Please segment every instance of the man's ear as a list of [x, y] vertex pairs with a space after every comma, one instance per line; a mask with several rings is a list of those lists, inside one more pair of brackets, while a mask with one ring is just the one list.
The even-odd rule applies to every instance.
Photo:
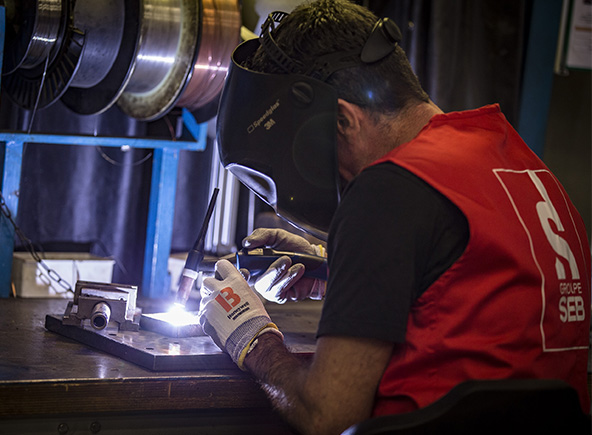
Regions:
[[338, 99], [337, 128], [338, 134], [347, 140], [351, 135], [355, 135], [360, 131], [361, 123], [361, 119], [360, 117], [362, 113], [360, 108], [356, 105], [342, 99]]

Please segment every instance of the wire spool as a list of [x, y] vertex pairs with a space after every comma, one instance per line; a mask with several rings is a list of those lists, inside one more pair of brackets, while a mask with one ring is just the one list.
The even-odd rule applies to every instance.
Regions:
[[68, 89], [62, 98], [62, 102], [76, 113], [87, 115], [102, 113], [111, 107], [122, 94], [131, 77], [140, 35], [140, 17], [142, 8], [140, 0], [77, 0], [74, 12], [74, 25], [85, 33], [85, 40], [80, 65]]
[[193, 66], [193, 71], [190, 79], [176, 105], [195, 111], [204, 107], [215, 100], [222, 90], [230, 63], [232, 52], [240, 41], [240, 28], [241, 24], [240, 7], [238, 0], [202, 0], [203, 8], [200, 30], [201, 34], [197, 59]]
[[122, 111], [132, 117], [142, 120], [154, 120], [166, 114], [175, 104], [179, 97], [194, 64], [199, 28], [199, 13], [197, 0], [144, 0], [140, 26], [140, 39], [129, 82], [117, 102]]
[[62, 0], [4, 0], [8, 24], [6, 28], [6, 50], [3, 63], [4, 75], [11, 74], [19, 68], [31, 69], [43, 63], [55, 46], [60, 34], [60, 24], [62, 20], [63, 10]]
[[[21, 18], [21, 22], [11, 22], [9, 27], [19, 29], [15, 36], [17, 42], [13, 53], [5, 57], [12, 62], [12, 71], [4, 78], [3, 86], [10, 98], [18, 105], [26, 109], [34, 109], [46, 107], [58, 100], [67, 88], [78, 65], [82, 49], [83, 36], [72, 27], [72, 8], [73, 4], [71, 0], [38, 0], [34, 4], [23, 3], [24, 8], [34, 6], [34, 13], [22, 10], [20, 5], [14, 8], [22, 13], [11, 15], [17, 20]], [[23, 42], [30, 37], [29, 43]]]

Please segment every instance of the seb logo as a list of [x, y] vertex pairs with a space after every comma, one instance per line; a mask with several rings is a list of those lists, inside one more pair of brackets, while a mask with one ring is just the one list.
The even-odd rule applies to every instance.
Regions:
[[227, 288], [222, 289], [215, 299], [225, 310], [227, 312], [229, 312], [241, 302], [240, 296], [235, 293], [230, 287], [225, 287]]
[[520, 221], [528, 237], [530, 253], [540, 276], [542, 301], [541, 331], [545, 350], [567, 350], [581, 347], [565, 342], [565, 337], [570, 336], [580, 337], [582, 328], [587, 328], [586, 307], [590, 302], [590, 291], [588, 279], [587, 240], [581, 240], [568, 201], [556, 180], [547, 170], [538, 170], [514, 171], [498, 169], [494, 171], [505, 190]]
[[584, 301], [582, 295], [582, 289], [579, 269], [573, 252], [567, 240], [562, 237], [566, 229], [544, 185], [535, 172], [529, 172], [530, 177], [543, 199], [536, 203], [536, 209], [546, 237], [550, 245], [555, 252], [555, 268], [557, 277], [560, 282], [559, 289], [561, 295], [559, 302], [560, 319], [562, 322], [585, 321]]

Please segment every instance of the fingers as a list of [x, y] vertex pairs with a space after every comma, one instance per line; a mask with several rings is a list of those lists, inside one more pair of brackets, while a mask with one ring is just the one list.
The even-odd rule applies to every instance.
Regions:
[[[297, 263], [290, 268], [274, 285], [275, 290], [277, 295], [282, 295], [287, 289], [291, 287], [301, 278], [305, 271], [305, 267], [303, 264]], [[285, 299], [282, 296], [281, 299]]]
[[229, 282], [227, 281], [243, 280], [247, 281], [250, 274], [246, 269], [237, 270], [235, 266], [227, 260], [220, 260], [215, 265], [215, 275], [208, 277], [202, 280], [202, 296], [206, 295], [215, 291], [219, 290]]
[[316, 280], [312, 278], [303, 277], [297, 280], [289, 287], [284, 288], [279, 297], [285, 300], [290, 301], [298, 301], [303, 300], [309, 297], [310, 292], [313, 287]]
[[276, 230], [264, 228], [259, 228], [254, 230], [251, 234], [243, 239], [242, 243], [243, 247], [248, 248], [254, 248], [267, 246], [271, 247], [275, 247], [276, 237], [277, 239]]
[[314, 250], [309, 242], [302, 237], [282, 229], [278, 229], [258, 228], [243, 240], [243, 247], [253, 249], [253, 248], [266, 247], [282, 249], [306, 253], [314, 253]]
[[283, 303], [287, 300], [290, 300], [285, 297], [285, 293], [301, 278], [305, 270], [305, 266], [299, 263], [294, 265], [281, 274], [276, 274], [274, 280], [267, 279], [263, 280], [259, 279], [254, 285], [254, 288], [266, 299], [278, 303]]
[[225, 279], [230, 275], [236, 272], [237, 272], [237, 270], [235, 266], [227, 260], [219, 260], [215, 265], [215, 272], [219, 275], [221, 279]]
[[243, 277], [245, 281], [247, 281], [248, 283], [250, 276], [250, 272], [249, 270], [245, 268], [241, 268], [239, 271]]
[[256, 290], [263, 295], [273, 294], [273, 298], [275, 295], [274, 286], [282, 277], [291, 265], [291, 259], [286, 256], [282, 256], [271, 264], [269, 268], [258, 278], [254, 285]]

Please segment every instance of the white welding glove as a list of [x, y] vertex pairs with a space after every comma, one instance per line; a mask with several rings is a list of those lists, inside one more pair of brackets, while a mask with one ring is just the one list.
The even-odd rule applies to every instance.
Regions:
[[258, 296], [250, 287], [241, 273], [228, 260], [221, 260], [216, 263], [216, 276], [204, 279], [202, 284], [199, 320], [204, 332], [210, 336], [220, 349], [226, 351], [237, 365], [244, 370], [243, 363], [251, 345], [259, 335], [269, 332], [275, 333], [283, 338], [282, 334], [271, 320]]
[[[266, 300], [282, 304], [288, 300], [302, 300], [308, 298], [320, 300], [324, 297], [326, 286], [325, 281], [307, 277], [303, 277], [305, 266], [299, 263], [293, 265], [289, 257], [285, 256], [275, 261], [256, 281], [253, 286]], [[302, 253], [326, 257], [326, 251], [322, 245], [316, 245], [312, 244], [302, 237], [281, 229], [265, 229], [261, 228], [255, 230], [242, 241], [243, 247], [250, 249], [265, 247], [286, 251]]]

